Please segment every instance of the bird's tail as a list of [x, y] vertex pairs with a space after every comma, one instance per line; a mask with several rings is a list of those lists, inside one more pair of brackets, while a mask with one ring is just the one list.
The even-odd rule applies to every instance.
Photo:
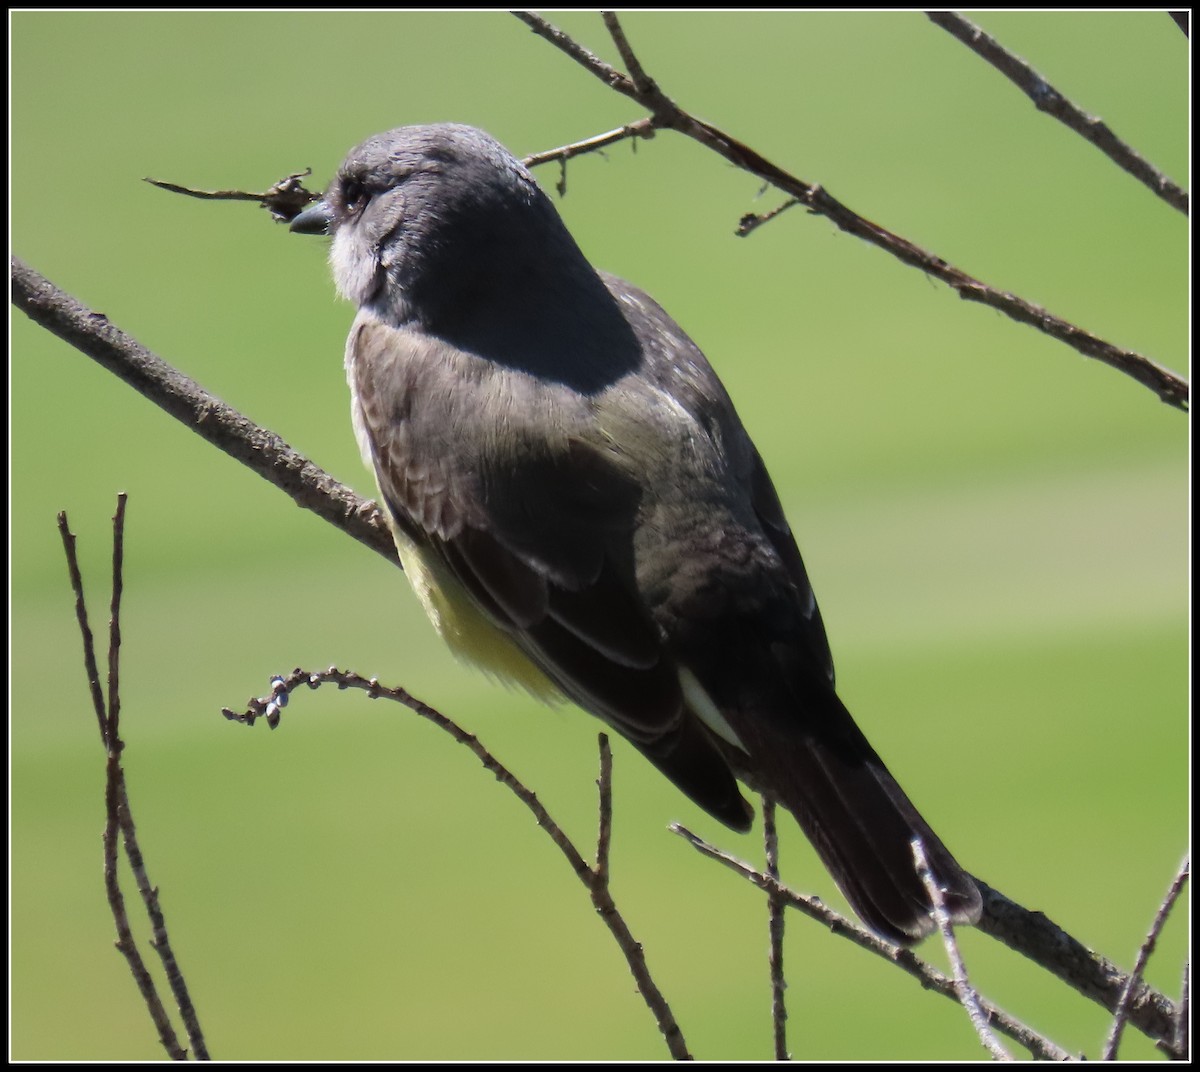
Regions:
[[794, 816], [853, 908], [866, 924], [886, 939], [908, 945], [934, 929], [931, 900], [914, 862], [912, 843], [918, 837], [950, 918], [957, 923], [977, 923], [982, 908], [977, 885], [940, 841], [880, 759], [831, 689], [823, 696], [820, 714], [809, 712], [802, 725], [759, 712], [752, 718], [730, 717], [746, 749], [724, 748], [728, 759], [747, 783], [775, 799]]

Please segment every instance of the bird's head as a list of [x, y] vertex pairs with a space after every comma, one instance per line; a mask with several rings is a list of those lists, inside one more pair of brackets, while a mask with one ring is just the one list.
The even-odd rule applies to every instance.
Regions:
[[368, 138], [349, 152], [323, 198], [292, 219], [291, 230], [332, 236], [330, 259], [338, 292], [360, 307], [368, 307], [395, 324], [414, 318], [434, 322], [449, 303], [459, 312], [534, 268], [541, 270], [559, 258], [568, 263], [581, 256], [555, 210], [528, 171], [492, 136], [463, 124], [405, 126]]

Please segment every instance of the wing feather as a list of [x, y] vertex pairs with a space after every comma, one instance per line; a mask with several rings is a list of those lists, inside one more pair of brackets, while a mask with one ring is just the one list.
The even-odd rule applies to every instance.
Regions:
[[[633, 540], [643, 493], [637, 480], [584, 436], [590, 416], [564, 386], [533, 381], [425, 335], [394, 328], [361, 314], [348, 344], [347, 367], [355, 408], [355, 421], [391, 520], [406, 538], [434, 555], [459, 582], [478, 612], [520, 647], [530, 660], [567, 696], [613, 725], [694, 800], [739, 830], [749, 827], [749, 813], [732, 773], [709, 733], [686, 709], [676, 663], [639, 592], [634, 573]], [[522, 435], [521, 416], [536, 415], [543, 422]], [[489, 429], [506, 427], [505, 437], [489, 437]]]

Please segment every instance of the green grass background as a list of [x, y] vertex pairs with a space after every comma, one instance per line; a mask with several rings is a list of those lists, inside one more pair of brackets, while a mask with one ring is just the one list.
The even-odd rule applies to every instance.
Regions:
[[[101, 884], [102, 768], [54, 514], [65, 507], [78, 534], [95, 629], [104, 633], [114, 496], [129, 492], [122, 676], [125, 767], [141, 838], [213, 1055], [226, 1059], [661, 1058], [667, 1053], [619, 955], [564, 862], [518, 803], [446, 736], [402, 710], [328, 690], [296, 697], [277, 733], [227, 724], [218, 711], [265, 691], [271, 672], [337, 663], [402, 685], [464, 723], [531, 785], [587, 852], [594, 831], [595, 723], [573, 709], [550, 711], [459, 666], [439, 647], [400, 574], [216, 451], [78, 353], [15, 313], [11, 328], [11, 1056], [20, 1059], [151, 1059], [163, 1055], [113, 939]], [[572, 162], [562, 214], [593, 262], [647, 287], [702, 345], [727, 383], [778, 484], [822, 601], [846, 701], [900, 779], [968, 868], [1127, 966], [1188, 843], [1188, 419], [1127, 378], [952, 292], [798, 209], [739, 241], [736, 220], [781, 199], [689, 140], [667, 134]], [[340, 351], [352, 311], [334, 298], [321, 241], [291, 236], [252, 205], [199, 203], [147, 187], [147, 174], [195, 186], [257, 189], [309, 164], [318, 188], [361, 137], [404, 123], [455, 119], [487, 128], [521, 156], [615, 127], [643, 114], [504, 13], [17, 13], [12, 16], [12, 250], [221, 397], [363, 492], [371, 491], [350, 433]], [[624, 25], [648, 69], [677, 101], [868, 216], [974, 274], [1188, 374], [1188, 224], [919, 13], [669, 13], [630, 13]], [[718, 828], [618, 742], [614, 891], [697, 1057], [770, 1057], [764, 906], [754, 890], [665, 831], [674, 818], [752, 860], [758, 844]], [[1188, 182], [1188, 42], [1162, 13], [999, 13], [978, 21], [1178, 181]], [[796, 1057], [962, 1059], [983, 1055], [961, 1011], [796, 915], [787, 931], [791, 1045]], [[980, 990], [1072, 1049], [1098, 1053], [1106, 1014], [980, 934], [964, 935], [965, 952]], [[793, 884], [843, 904], [800, 835], [788, 831], [783, 870]], [[1176, 994], [1188, 926], [1178, 912], [1148, 974]], [[569, 13], [553, 19], [616, 63], [597, 14]], [[1153, 1055], [1134, 1033], [1123, 1053]]]

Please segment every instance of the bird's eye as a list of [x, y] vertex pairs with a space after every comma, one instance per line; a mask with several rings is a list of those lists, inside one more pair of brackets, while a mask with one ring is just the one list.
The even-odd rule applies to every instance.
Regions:
[[363, 183], [357, 179], [347, 177], [342, 184], [342, 197], [346, 210], [351, 213], [357, 213], [363, 208], [368, 198], [367, 190]]

